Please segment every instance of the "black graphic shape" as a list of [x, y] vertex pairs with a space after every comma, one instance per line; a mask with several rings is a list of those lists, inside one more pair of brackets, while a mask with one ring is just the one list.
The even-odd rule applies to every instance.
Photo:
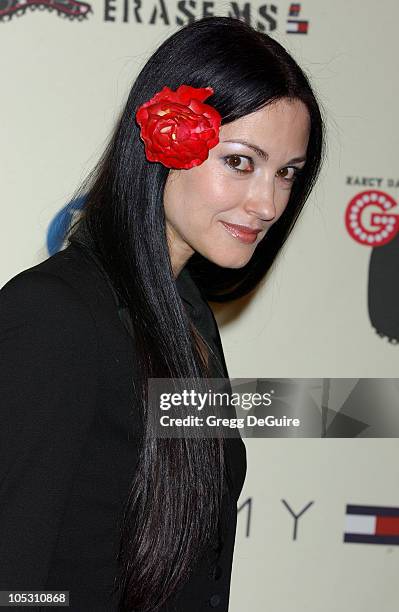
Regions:
[[369, 317], [372, 325], [378, 335], [386, 339], [392, 344], [399, 344], [399, 235], [395, 235], [397, 236], [385, 245], [373, 249], [371, 253], [369, 268], [368, 289], [368, 305]]

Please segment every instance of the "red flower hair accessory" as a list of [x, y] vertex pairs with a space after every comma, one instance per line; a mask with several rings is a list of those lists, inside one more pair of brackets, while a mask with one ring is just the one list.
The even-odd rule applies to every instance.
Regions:
[[186, 85], [180, 85], [175, 92], [166, 86], [149, 100], [139, 107], [136, 113], [136, 119], [141, 128], [140, 137], [144, 141], [146, 156], [149, 161], [160, 162], [169, 168], [188, 169], [201, 164], [208, 156], [209, 150], [219, 143], [219, 130], [221, 122], [221, 117], [217, 110], [211, 106], [202, 102], [215, 92], [212, 87], [196, 88]]

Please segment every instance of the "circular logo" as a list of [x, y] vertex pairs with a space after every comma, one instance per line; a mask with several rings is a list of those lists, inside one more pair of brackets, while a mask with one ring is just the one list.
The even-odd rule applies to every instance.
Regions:
[[397, 206], [396, 201], [387, 193], [377, 190], [367, 190], [358, 194], [351, 199], [347, 207], [345, 215], [345, 224], [348, 232], [352, 238], [361, 244], [374, 247], [383, 246], [392, 240], [399, 231], [399, 215], [395, 214], [387, 214], [387, 211]]

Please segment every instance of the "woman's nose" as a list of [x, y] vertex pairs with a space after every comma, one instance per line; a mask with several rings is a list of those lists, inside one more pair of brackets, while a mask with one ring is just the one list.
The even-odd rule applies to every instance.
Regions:
[[267, 184], [263, 183], [263, 186], [249, 196], [245, 204], [245, 209], [248, 213], [256, 216], [263, 221], [270, 221], [274, 219], [276, 215], [275, 197], [274, 190], [274, 185]]

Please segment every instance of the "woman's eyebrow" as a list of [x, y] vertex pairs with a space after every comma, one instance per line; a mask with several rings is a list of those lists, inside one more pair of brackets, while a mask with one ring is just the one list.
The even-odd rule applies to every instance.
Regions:
[[[242, 144], [250, 148], [255, 151], [259, 157], [263, 158], [263, 159], [267, 160], [269, 156], [266, 152], [259, 147], [245, 140], [239, 139], [227, 139], [220, 142], [226, 142], [237, 143]], [[297, 157], [288, 161], [287, 164], [297, 163], [306, 161], [306, 157]]]
[[227, 142], [243, 144], [243, 145], [247, 146], [253, 150], [258, 154], [258, 156], [266, 160], [269, 158], [268, 154], [259, 147], [245, 140], [239, 139], [228, 139], [220, 142]]

